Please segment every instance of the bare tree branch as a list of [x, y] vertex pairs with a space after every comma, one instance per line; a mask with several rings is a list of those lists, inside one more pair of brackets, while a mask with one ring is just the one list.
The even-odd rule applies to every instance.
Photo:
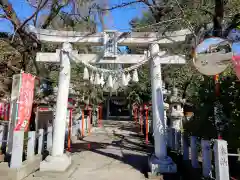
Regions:
[[54, 1], [51, 6], [50, 11], [50, 13], [41, 27], [44, 29], [46, 29], [50, 24], [54, 18], [58, 15], [62, 8], [66, 6], [66, 4], [67, 6], [69, 2], [68, 0], [65, 4], [61, 5], [58, 4], [58, 0], [54, 0]]
[[14, 28], [14, 31], [18, 33], [22, 42], [23, 45], [23, 40], [25, 36], [27, 36], [35, 42], [37, 42], [39, 45], [39, 42], [34, 35], [30, 34], [25, 31], [23, 27], [21, 27], [21, 22], [15, 11], [12, 7], [12, 4], [8, 1], [10, 0], [0, 0], [0, 5], [1, 5], [6, 17], [7, 17], [8, 20], [11, 21], [12, 24]]
[[113, 10], [119, 8], [121, 8], [131, 5], [138, 3], [145, 3], [146, 0], [137, 0], [135, 1], [128, 2], [126, 3], [122, 3], [118, 5], [112, 7], [106, 8], [101, 8], [101, 7], [97, 5], [97, 9], [101, 10], [102, 11], [108, 11]]
[[158, 6], [157, 5], [155, 1], [156, 0], [153, 0], [153, 5], [155, 6], [152, 6], [152, 4], [150, 4], [148, 0], [144, 0], [144, 2], [148, 7], [153, 15], [156, 14], [156, 9], [153, 8]]
[[45, 0], [43, 4], [42, 1], [43, 0], [41, 0], [35, 12], [21, 24], [20, 28], [24, 27], [27, 23], [31, 20], [41, 11], [43, 7], [47, 4], [48, 0]]
[[16, 13], [12, 7], [12, 4], [7, 0], [0, 0], [0, 5], [1, 5], [6, 17], [13, 23], [13, 25], [15, 28], [20, 26], [21, 23], [19, 18], [18, 17]]

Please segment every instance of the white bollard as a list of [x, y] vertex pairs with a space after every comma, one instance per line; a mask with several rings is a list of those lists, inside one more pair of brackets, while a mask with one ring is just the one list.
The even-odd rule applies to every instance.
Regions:
[[36, 132], [34, 131], [30, 131], [28, 132], [28, 136], [27, 151], [27, 158], [28, 160], [33, 158], [35, 154], [35, 146], [36, 136]]
[[42, 154], [43, 150], [43, 146], [44, 140], [43, 142], [44, 136], [44, 129], [39, 129], [38, 132], [39, 136], [38, 137], [38, 153], [39, 155]]
[[216, 180], [228, 180], [230, 179], [229, 174], [228, 154], [227, 141], [223, 140], [222, 140], [215, 140], [214, 147], [215, 165]]
[[13, 131], [13, 141], [12, 152], [11, 157], [10, 168], [20, 168], [22, 165], [23, 147], [24, 143], [24, 131]]
[[53, 143], [53, 127], [51, 126], [49, 126], [47, 130], [47, 149], [50, 153], [52, 151]]

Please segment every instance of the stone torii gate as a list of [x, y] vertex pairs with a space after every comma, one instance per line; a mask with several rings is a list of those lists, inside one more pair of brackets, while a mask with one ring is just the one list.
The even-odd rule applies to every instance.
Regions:
[[[44, 62], [61, 63], [61, 69], [59, 75], [59, 80], [56, 111], [56, 116], [54, 122], [53, 145], [51, 155], [41, 164], [40, 169], [42, 171], [64, 171], [71, 163], [71, 159], [64, 152], [65, 121], [69, 90], [70, 76], [71, 71], [69, 53], [73, 53], [80, 59], [92, 64], [136, 64], [142, 61], [146, 58], [150, 58], [152, 97], [153, 125], [154, 129], [154, 135], [155, 151], [153, 156], [149, 158], [149, 162], [150, 168], [154, 174], [161, 173], [168, 173], [177, 171], [176, 167], [171, 158], [167, 156], [166, 145], [166, 138], [165, 134], [166, 126], [166, 122], [164, 122], [164, 111], [162, 87], [161, 64], [185, 64], [185, 59], [181, 56], [170, 56], [164, 51], [160, 51], [159, 46], [173, 45], [184, 42], [187, 34], [191, 34], [189, 30], [184, 30], [168, 33], [164, 36], [160, 36], [156, 33], [143, 32], [123, 33], [115, 31], [107, 31], [94, 34], [80, 32], [51, 30], [39, 29], [29, 25], [30, 32], [35, 34], [39, 41], [62, 44], [62, 50], [57, 50], [56, 53], [37, 53], [37, 62]], [[73, 51], [71, 43], [84, 45], [99, 46], [104, 46], [104, 54], [79, 54]], [[130, 54], [117, 55], [117, 45], [133, 47], [149, 48], [149, 55]]]

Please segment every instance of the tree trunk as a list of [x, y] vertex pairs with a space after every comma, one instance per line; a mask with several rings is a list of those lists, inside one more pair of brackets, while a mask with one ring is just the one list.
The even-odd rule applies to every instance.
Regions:
[[222, 29], [222, 25], [224, 14], [224, 0], [215, 0], [215, 14], [213, 18], [213, 22], [214, 28], [213, 35], [217, 37], [221, 37], [223, 32]]

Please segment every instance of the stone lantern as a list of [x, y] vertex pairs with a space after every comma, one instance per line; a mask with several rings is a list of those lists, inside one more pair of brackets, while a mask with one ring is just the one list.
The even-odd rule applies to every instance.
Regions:
[[182, 122], [184, 115], [183, 109], [183, 105], [185, 102], [185, 100], [180, 97], [179, 97], [178, 93], [178, 89], [177, 88], [173, 88], [173, 90], [169, 100], [169, 114], [170, 124], [170, 128], [173, 128], [179, 131], [182, 127]]
[[179, 95], [178, 90], [177, 88], [173, 88], [172, 93], [169, 99], [169, 107], [168, 116], [170, 121], [169, 124], [169, 133], [168, 137], [169, 142], [168, 143], [170, 147], [177, 149], [179, 146], [181, 138], [180, 139], [182, 125], [183, 117], [184, 117], [183, 106], [185, 102], [185, 99], [182, 99]]

